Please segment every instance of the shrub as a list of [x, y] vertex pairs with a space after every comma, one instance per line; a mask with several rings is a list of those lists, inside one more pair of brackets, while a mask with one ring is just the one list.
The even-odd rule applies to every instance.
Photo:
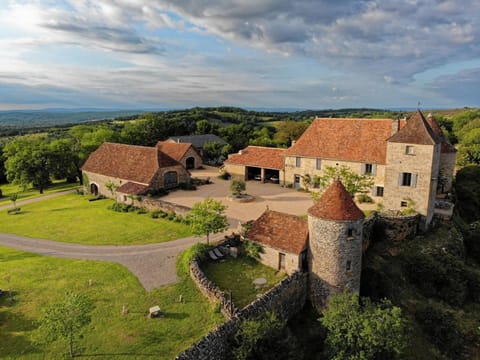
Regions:
[[169, 220], [171, 221], [174, 220], [176, 217], [176, 213], [173, 211], [169, 211], [171, 212], [168, 212], [166, 217], [168, 221]]
[[263, 253], [263, 248], [260, 244], [250, 241], [247, 240], [243, 242], [243, 244], [244, 250], [246, 255], [251, 258], [255, 259], [259, 259], [260, 257], [260, 253]]
[[220, 179], [226, 180], [230, 180], [231, 179], [231, 175], [227, 172], [223, 172], [217, 177]]
[[144, 214], [148, 213], [148, 210], [145, 208], [139, 208], [136, 210], [137, 214]]
[[369, 195], [365, 194], [361, 194], [357, 196], [357, 201], [360, 203], [373, 203], [373, 200]]
[[434, 344], [444, 353], [454, 358], [460, 358], [464, 343], [463, 336], [457, 326], [453, 312], [436, 303], [429, 301], [418, 306], [415, 314], [415, 318], [421, 326], [430, 339], [430, 341]]
[[246, 190], [246, 186], [245, 181], [238, 179], [233, 179], [230, 184], [230, 189], [234, 197], [239, 197], [242, 193], [242, 192]]
[[160, 214], [160, 211], [159, 211], [155, 210], [157, 211], [153, 211], [150, 213], [150, 217], [154, 219], [155, 219], [159, 218]]
[[188, 276], [189, 274], [189, 267], [191, 260], [196, 259], [200, 262], [206, 261], [208, 251], [212, 249], [212, 245], [210, 245], [203, 243], [197, 243], [182, 253], [179, 258], [177, 264], [177, 268], [179, 275]]

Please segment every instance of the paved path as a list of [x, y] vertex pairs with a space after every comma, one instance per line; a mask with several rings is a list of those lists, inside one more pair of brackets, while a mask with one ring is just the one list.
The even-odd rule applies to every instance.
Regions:
[[[191, 237], [168, 242], [154, 244], [134, 246], [99, 246], [83, 245], [46, 240], [29, 238], [10, 234], [0, 234], [0, 245], [8, 247], [54, 257], [92, 260], [99, 260], [116, 262], [125, 266], [137, 277], [144, 288], [148, 291], [177, 281], [176, 268], [176, 259], [179, 253], [188, 248], [193, 244], [200, 241], [204, 241], [204, 238], [195, 237]], [[215, 241], [223, 237], [225, 234], [217, 234], [211, 237], [211, 241]]]
[[[16, 207], [20, 207], [23, 205], [40, 201], [56, 197], [70, 193], [76, 192], [76, 189], [70, 189], [72, 190], [67, 190], [48, 194], [33, 198], [24, 200], [20, 200], [16, 202]], [[13, 207], [12, 203], [9, 204], [0, 206], [0, 210], [4, 210], [9, 209]]]

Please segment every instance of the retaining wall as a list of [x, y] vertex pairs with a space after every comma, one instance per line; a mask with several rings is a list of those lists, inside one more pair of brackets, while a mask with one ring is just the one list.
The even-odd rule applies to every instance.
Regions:
[[[176, 360], [223, 360], [228, 358], [231, 349], [229, 342], [238, 330], [243, 319], [251, 320], [259, 317], [267, 312], [273, 312], [281, 319], [289, 319], [298, 313], [305, 305], [307, 294], [307, 273], [296, 272], [283, 280], [276, 286], [244, 308], [236, 312], [234, 316], [212, 331], [197, 343], [177, 356]], [[213, 299], [219, 293], [210, 288], [211, 284], [205, 283], [203, 279], [199, 287], [203, 293], [205, 288]], [[197, 264], [193, 265], [194, 271], [200, 270]], [[198, 284], [197, 280], [197, 275], [192, 275], [193, 280]]]

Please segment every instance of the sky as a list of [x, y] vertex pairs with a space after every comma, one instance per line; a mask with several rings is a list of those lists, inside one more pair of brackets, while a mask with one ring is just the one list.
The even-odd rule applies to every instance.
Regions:
[[31, 0], [20, 1], [0, 0], [0, 110], [85, 107], [126, 109], [179, 108], [222, 105], [246, 107], [316, 109], [357, 107], [394, 108], [398, 107], [447, 108], [480, 105], [480, 0], [380, 0], [376, 1], [342, 0]]

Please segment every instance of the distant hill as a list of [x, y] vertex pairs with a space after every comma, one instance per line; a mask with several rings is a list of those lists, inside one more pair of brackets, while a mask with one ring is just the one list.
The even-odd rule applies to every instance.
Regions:
[[141, 114], [144, 111], [138, 110], [130, 110], [100, 111], [90, 110], [86, 111], [63, 109], [51, 109], [47, 110], [31, 110], [0, 111], [0, 128], [24, 128], [47, 127], [51, 127], [75, 124], [90, 121], [118, 118]]

